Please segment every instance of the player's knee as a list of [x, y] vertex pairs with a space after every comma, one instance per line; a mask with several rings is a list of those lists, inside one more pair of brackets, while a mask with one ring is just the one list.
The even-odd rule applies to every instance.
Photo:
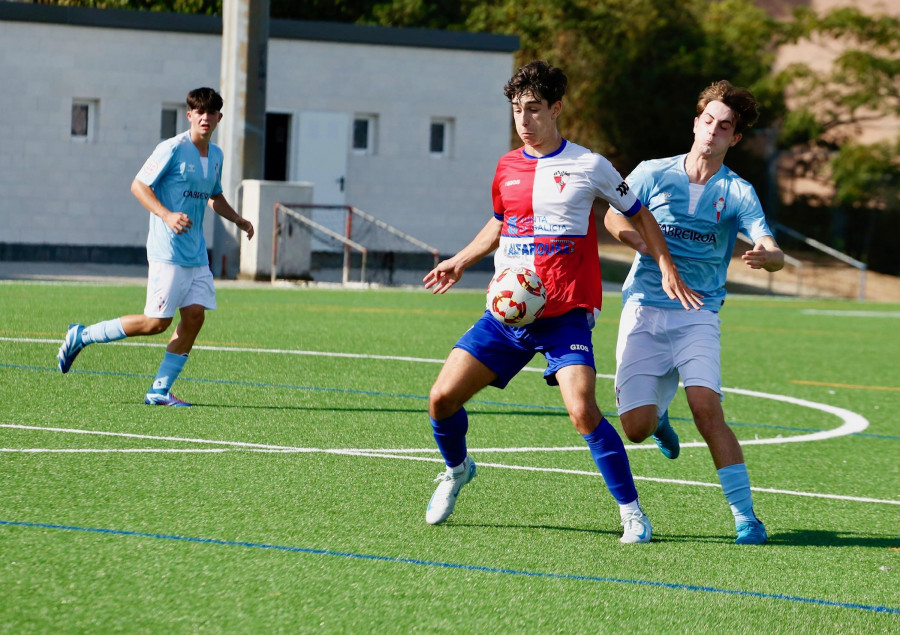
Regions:
[[657, 424], [655, 418], [649, 417], [642, 413], [634, 411], [631, 411], [620, 415], [620, 422], [624, 433], [627, 439], [633, 443], [640, 443], [649, 437], [653, 432]]
[[581, 402], [569, 406], [568, 411], [569, 416], [576, 430], [582, 434], [588, 434], [595, 429], [602, 416], [602, 414], [597, 406], [588, 402]]
[[429, 416], [438, 421], [449, 417], [459, 410], [462, 405], [456, 397], [442, 385], [435, 384], [432, 388], [429, 394]]
[[170, 325], [172, 321], [172, 318], [146, 318], [144, 325], [144, 335], [155, 335], [164, 332]]
[[205, 320], [205, 311], [202, 306], [194, 305], [181, 309], [181, 322], [197, 331], [202, 326]]
[[717, 434], [723, 427], [727, 427], [721, 414], [718, 408], [701, 405], [697, 406], [691, 406], [692, 415], [696, 426], [701, 435], [705, 438], [711, 435]]

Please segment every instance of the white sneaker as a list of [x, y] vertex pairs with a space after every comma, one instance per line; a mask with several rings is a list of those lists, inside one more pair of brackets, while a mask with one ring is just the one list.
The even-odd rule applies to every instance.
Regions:
[[439, 484], [431, 498], [426, 513], [426, 523], [434, 525], [445, 521], [453, 512], [458, 495], [462, 487], [476, 476], [476, 464], [467, 456], [462, 464], [462, 469], [457, 472], [450, 468], [438, 475], [434, 482]]
[[639, 509], [630, 512], [621, 520], [625, 531], [619, 541], [626, 544], [645, 543], [651, 541], [652, 529], [649, 520], [645, 514]]

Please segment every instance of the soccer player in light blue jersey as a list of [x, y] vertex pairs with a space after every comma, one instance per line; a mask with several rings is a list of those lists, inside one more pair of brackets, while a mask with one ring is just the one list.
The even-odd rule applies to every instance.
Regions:
[[749, 91], [719, 80], [700, 93], [693, 130], [694, 140], [689, 154], [642, 162], [626, 179], [633, 191], [658, 221], [675, 264], [686, 283], [703, 297], [701, 310], [686, 310], [662, 291], [660, 271], [638, 234], [625, 217], [611, 207], [604, 223], [613, 236], [639, 251], [623, 287], [623, 306], [617, 346], [616, 395], [620, 421], [627, 438], [638, 443], [652, 435], [666, 458], [676, 459], [680, 450], [678, 437], [668, 419], [668, 407], [675, 394], [680, 376], [696, 426], [709, 447], [724, 494], [735, 518], [738, 544], [762, 544], [768, 540], [764, 525], [755, 515], [746, 465], [738, 440], [725, 421], [722, 406], [719, 311], [724, 301], [726, 274], [739, 230], [747, 234], [755, 245], [741, 256], [749, 267], [774, 272], [783, 268], [784, 255], [771, 234], [754, 188], [724, 165], [725, 153], [741, 140], [743, 132], [755, 123], [758, 115], [757, 101]]
[[125, 316], [87, 326], [72, 324], [58, 352], [58, 365], [62, 373], [67, 373], [79, 352], [88, 344], [115, 341], [128, 337], [152, 335], [164, 332], [172, 322], [177, 309], [180, 313], [180, 320], [170, 340], [155, 379], [145, 397], [145, 403], [151, 405], [190, 406], [170, 393], [170, 387], [182, 370], [205, 318], [205, 311], [216, 308], [215, 292], [203, 231], [203, 222], [207, 205], [220, 216], [235, 224], [251, 238], [254, 232], [253, 224], [238, 215], [223, 195], [221, 180], [223, 151], [209, 140], [221, 119], [222, 97], [212, 88], [197, 88], [187, 95], [189, 130], [159, 144], [138, 173], [131, 186], [132, 193], [150, 213], [147, 252], [149, 268], [146, 302], [143, 314]]

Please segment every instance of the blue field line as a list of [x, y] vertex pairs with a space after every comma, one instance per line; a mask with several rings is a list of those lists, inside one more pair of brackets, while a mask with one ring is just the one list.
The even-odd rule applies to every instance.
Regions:
[[96, 528], [29, 522], [0, 520], [0, 525], [18, 527], [97, 533], [111, 535], [169, 540], [214, 545], [262, 549], [363, 560], [470, 571], [484, 573], [560, 580], [635, 585], [677, 590], [749, 597], [794, 602], [839, 608], [855, 609], [879, 613], [900, 614], [900, 608], [825, 600], [791, 595], [738, 590], [686, 584], [596, 576], [541, 572], [396, 557], [261, 543], [151, 533], [103, 528]]
[[[421, 400], [427, 400], [428, 396], [399, 393], [390, 393], [378, 391], [284, 384], [232, 380], [180, 377], [179, 381], [184, 382], [266, 388], [272, 388], [316, 392], [327, 392], [378, 397], [403, 398]], [[565, 407], [514, 403], [497, 401], [472, 399], [468, 403], [473, 404], [548, 411], [566, 413]], [[791, 427], [771, 424], [727, 422], [729, 426], [739, 426], [798, 432], [820, 432], [824, 429]], [[155, 379], [153, 375], [146, 374], [82, 370], [70, 370], [68, 374], [78, 374], [132, 378]], [[0, 368], [41, 371], [59, 373], [59, 368], [0, 363]], [[849, 435], [894, 440], [900, 440], [900, 436], [881, 435], [862, 432]], [[671, 417], [672, 421], [692, 422], [692, 419], [675, 417]], [[618, 418], [619, 415], [604, 411], [606, 418]]]

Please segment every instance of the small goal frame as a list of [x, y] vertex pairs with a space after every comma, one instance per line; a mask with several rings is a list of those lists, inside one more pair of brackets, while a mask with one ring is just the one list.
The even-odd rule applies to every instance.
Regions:
[[[303, 203], [275, 203], [274, 212], [271, 275], [270, 281], [274, 284], [277, 278], [278, 256], [278, 240], [281, 229], [282, 218], [288, 217], [341, 243], [343, 247], [342, 284], [347, 285], [350, 281], [351, 255], [354, 250], [361, 254], [360, 283], [366, 283], [366, 263], [369, 250], [363, 245], [351, 239], [354, 217], [357, 217], [432, 255], [434, 266], [440, 262], [440, 253], [437, 248], [424, 242], [353, 206], [347, 205], [326, 205]], [[314, 221], [302, 211], [313, 209], [333, 210], [337, 211], [346, 210], [345, 234], [343, 235]]]

